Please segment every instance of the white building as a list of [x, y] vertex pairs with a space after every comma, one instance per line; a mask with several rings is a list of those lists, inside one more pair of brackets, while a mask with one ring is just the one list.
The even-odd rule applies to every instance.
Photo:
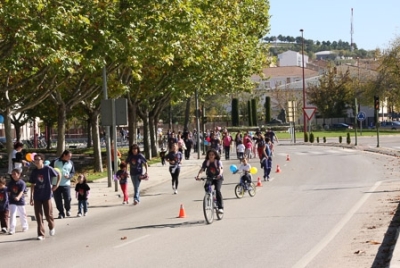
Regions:
[[[282, 67], [289, 66], [294, 66], [303, 67], [303, 62], [302, 55], [301, 53], [289, 50], [283, 53], [279, 54], [278, 55], [278, 66]], [[304, 55], [304, 67], [307, 67], [308, 60], [308, 56], [306, 55]]]

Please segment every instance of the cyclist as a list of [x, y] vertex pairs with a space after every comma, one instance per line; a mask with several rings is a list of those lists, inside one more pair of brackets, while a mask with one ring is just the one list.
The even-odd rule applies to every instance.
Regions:
[[242, 171], [243, 175], [241, 176], [240, 181], [243, 184], [247, 183], [245, 182], [251, 183], [252, 181], [252, 179], [250, 173], [251, 165], [248, 163], [247, 158], [243, 158], [242, 161], [241, 165], [238, 168], [236, 172], [233, 173], [235, 174], [241, 171]]
[[206, 157], [203, 163], [201, 168], [198, 173], [196, 179], [199, 180], [199, 177], [202, 172], [206, 171], [207, 178], [217, 178], [212, 180], [207, 180], [207, 184], [206, 182], [205, 186], [206, 191], [208, 187], [208, 183], [211, 183], [215, 187], [218, 210], [219, 213], [223, 213], [223, 202], [222, 198], [221, 189], [223, 178], [223, 168], [219, 153], [215, 149], [211, 149], [207, 151]]

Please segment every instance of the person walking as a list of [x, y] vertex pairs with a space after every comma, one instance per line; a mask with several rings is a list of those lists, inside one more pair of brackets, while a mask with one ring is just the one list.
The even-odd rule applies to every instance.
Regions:
[[224, 132], [223, 135], [223, 144], [225, 156], [225, 160], [229, 160], [230, 158], [230, 149], [232, 142], [232, 138], [229, 133], [230, 132]]
[[[217, 178], [209, 182], [212, 185], [214, 185], [218, 207], [218, 213], [224, 213], [224, 207], [221, 190], [223, 179], [224, 181], [223, 174], [223, 166], [220, 160], [220, 155], [215, 149], [211, 149], [207, 152], [205, 160], [204, 160], [196, 178], [198, 180], [201, 173], [206, 171], [207, 177]], [[208, 187], [207, 182], [204, 187]]]
[[75, 187], [76, 196], [78, 200], [78, 212], [77, 216], [80, 217], [82, 216], [82, 210], [83, 212], [83, 216], [86, 216], [88, 211], [88, 200], [90, 192], [90, 188], [88, 184], [87, 183], [86, 177], [82, 174], [81, 174], [77, 177], [78, 182]]
[[10, 176], [11, 178], [12, 170], [14, 170], [16, 168], [23, 170], [23, 168], [27, 163], [28, 162], [23, 159], [24, 157], [22, 152], [23, 146], [24, 145], [20, 142], [16, 142], [14, 145], [14, 150], [12, 151], [11, 158], [11, 165], [9, 165], [9, 168], [8, 173]]
[[169, 163], [170, 164], [169, 171], [171, 175], [172, 181], [172, 188], [175, 194], [179, 193], [178, 192], [179, 177], [182, 158], [182, 154], [178, 149], [178, 144], [173, 144], [172, 149], [165, 158]]
[[9, 204], [8, 191], [6, 185], [6, 180], [4, 177], [0, 177], [0, 218], [1, 230], [3, 233], [7, 233], [8, 229], [9, 213]]
[[127, 164], [123, 161], [122, 161], [119, 166], [120, 169], [117, 171], [116, 175], [116, 179], [118, 179], [120, 186], [121, 189], [123, 193], [123, 203], [121, 204], [129, 204], [128, 184], [128, 178], [130, 178], [130, 176], [128, 172], [127, 171]]
[[193, 144], [192, 134], [189, 131], [188, 134], [185, 136], [184, 141], [186, 148], [185, 153], [184, 151], [185, 157], [185, 159], [188, 160], [190, 159], [190, 155]]
[[266, 134], [265, 132], [265, 137], [269, 138], [269, 140], [270, 140], [273, 145], [275, 140], [278, 144], [279, 142], [278, 137], [276, 135], [272, 130], [271, 128], [268, 128]]
[[16, 168], [12, 170], [12, 180], [9, 182], [7, 187], [9, 195], [9, 203], [10, 219], [10, 223], [9, 234], [11, 235], [15, 233], [16, 225], [16, 221], [17, 213], [20, 220], [23, 233], [29, 229], [25, 205], [24, 193], [26, 190], [26, 186], [25, 182], [21, 178], [21, 174], [22, 170], [20, 168]]
[[[36, 168], [32, 170], [29, 180], [31, 184], [30, 199], [30, 205], [34, 206], [34, 210], [37, 224], [37, 228], [38, 240], [43, 240], [45, 235], [43, 214], [45, 215], [48, 225], [50, 232], [50, 236], [55, 236], [55, 225], [53, 215], [53, 210], [51, 198], [53, 193], [58, 187], [60, 183], [61, 179], [61, 175], [57, 172], [49, 165], [44, 165], [45, 155], [39, 153], [34, 156], [34, 161]], [[56, 185], [52, 185], [52, 178], [57, 177]]]
[[[148, 172], [148, 164], [146, 159], [140, 152], [139, 146], [136, 144], [132, 144], [129, 151], [128, 156], [125, 162], [129, 164], [130, 170], [130, 174], [132, 182], [134, 186], [134, 200], [133, 205], [136, 205], [140, 203], [140, 184], [142, 175], [147, 176]], [[145, 167], [145, 173], [143, 174], [143, 167]]]
[[71, 160], [72, 152], [66, 149], [59, 158], [51, 162], [50, 165], [51, 167], [60, 169], [61, 175], [61, 181], [58, 187], [54, 193], [54, 198], [58, 212], [59, 212], [58, 219], [62, 219], [66, 217], [66, 216], [70, 217], [71, 201], [71, 178], [73, 178], [75, 171], [74, 164]]

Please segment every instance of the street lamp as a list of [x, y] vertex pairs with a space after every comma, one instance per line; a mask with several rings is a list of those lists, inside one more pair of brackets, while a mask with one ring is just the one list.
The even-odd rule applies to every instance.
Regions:
[[303, 29], [300, 29], [301, 34], [302, 38], [302, 72], [303, 90], [303, 117], [304, 125], [303, 132], [304, 130], [304, 135], [306, 134], [307, 130], [306, 114], [304, 109], [306, 108], [306, 103], [305, 86], [305, 72], [304, 67], [305, 69], [304, 58], [304, 44]]

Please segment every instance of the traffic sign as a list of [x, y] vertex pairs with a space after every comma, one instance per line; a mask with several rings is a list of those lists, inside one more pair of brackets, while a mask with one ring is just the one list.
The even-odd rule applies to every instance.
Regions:
[[360, 121], [364, 121], [366, 119], [366, 115], [365, 112], [361, 111], [360, 111], [357, 116], [357, 120]]
[[305, 107], [306, 108], [303, 108], [304, 113], [305, 113], [307, 118], [309, 119], [307, 120], [311, 120], [311, 119], [314, 115], [316, 111], [317, 108], [315, 107]]

